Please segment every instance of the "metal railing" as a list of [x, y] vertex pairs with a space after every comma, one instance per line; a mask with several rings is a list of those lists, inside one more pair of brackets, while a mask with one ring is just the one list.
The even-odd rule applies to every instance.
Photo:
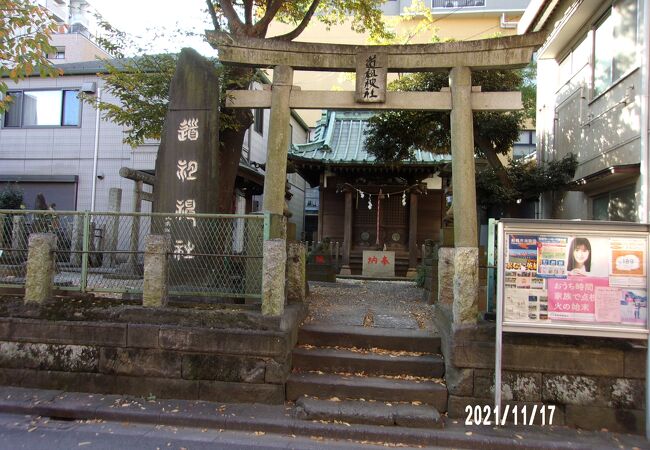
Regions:
[[432, 0], [432, 8], [454, 8], [477, 7], [486, 7], [486, 0]]
[[112, 294], [141, 293], [143, 289], [145, 237], [150, 234], [168, 235], [171, 241], [171, 249], [168, 253], [168, 285], [170, 295], [231, 298], [261, 298], [262, 249], [265, 223], [264, 215], [241, 215], [137, 213], [0, 210], [0, 286], [24, 286], [29, 234], [49, 232], [55, 234], [57, 243], [55, 253], [56, 271], [54, 283], [58, 289]]

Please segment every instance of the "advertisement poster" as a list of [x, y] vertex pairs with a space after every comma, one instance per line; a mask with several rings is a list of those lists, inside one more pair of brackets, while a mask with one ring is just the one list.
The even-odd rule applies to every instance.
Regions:
[[537, 271], [537, 251], [538, 243], [537, 236], [519, 235], [511, 235], [509, 238], [509, 257], [506, 266], [506, 270], [525, 271]]
[[505, 260], [504, 295], [504, 310], [506, 320], [529, 322], [556, 322], [629, 325], [643, 327], [647, 322], [646, 256], [647, 239], [609, 237], [602, 235], [555, 235], [513, 234], [507, 236], [508, 247]]
[[566, 276], [566, 266], [567, 244], [568, 239], [564, 237], [538, 236], [538, 253], [537, 257], [538, 271], [539, 276], [545, 278], [562, 278]]
[[644, 239], [611, 239], [610, 244], [611, 253], [610, 258], [610, 277], [611, 283], [615, 285], [644, 287], [646, 282], [645, 251], [647, 245]]

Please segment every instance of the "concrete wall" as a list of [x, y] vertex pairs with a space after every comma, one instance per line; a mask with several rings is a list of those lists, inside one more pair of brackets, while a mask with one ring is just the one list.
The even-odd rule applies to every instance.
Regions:
[[108, 58], [111, 56], [103, 50], [87, 37], [80, 33], [68, 33], [64, 34], [54, 34], [50, 41], [52, 46], [65, 48], [65, 58], [61, 59], [51, 60], [56, 64], [93, 61], [99, 58]]
[[[79, 175], [77, 210], [89, 210], [91, 202], [92, 178], [96, 111], [91, 105], [81, 104], [81, 122], [79, 127], [9, 128], [0, 128], [0, 175]], [[122, 210], [133, 211], [132, 199], [130, 194], [133, 188], [133, 182], [120, 177], [118, 172], [121, 166], [129, 166], [141, 169], [153, 169], [158, 146], [147, 146], [134, 150], [123, 142], [123, 128], [111, 122], [101, 121], [98, 172], [105, 177], [97, 181], [96, 210], [100, 211], [108, 209], [108, 192], [111, 187], [123, 188], [123, 197]], [[94, 75], [86, 76], [65, 76], [52, 79], [35, 77], [26, 79], [9, 87], [18, 89], [79, 88], [85, 82], [97, 82], [103, 89], [103, 83]], [[104, 91], [101, 97], [107, 101], [118, 102]]]

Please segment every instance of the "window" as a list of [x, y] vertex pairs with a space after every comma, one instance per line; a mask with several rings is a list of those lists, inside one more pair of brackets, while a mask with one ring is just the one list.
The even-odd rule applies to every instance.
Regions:
[[59, 60], [61, 59], [65, 59], [65, 47], [56, 47], [54, 52], [50, 53], [48, 56], [49, 59], [55, 59]]
[[592, 215], [594, 220], [625, 221], [629, 221], [633, 222], [637, 220], [636, 208], [637, 208], [635, 192], [634, 187], [629, 187], [617, 191], [613, 191], [593, 199], [592, 204]]
[[513, 147], [512, 158], [516, 160], [529, 157], [536, 153], [536, 140], [535, 131], [531, 130], [524, 130], [519, 132], [519, 139], [515, 142]]
[[636, 65], [637, 43], [637, 0], [619, 0], [614, 3], [612, 8], [597, 24], [594, 31], [594, 44], [593, 93], [597, 97]]
[[23, 91], [11, 91], [7, 93], [14, 98], [4, 116], [4, 127], [41, 127], [78, 126], [80, 122], [80, 101], [78, 97], [78, 90], [27, 90]]
[[254, 110], [254, 130], [261, 135], [263, 135], [264, 123], [264, 110], [259, 108]]

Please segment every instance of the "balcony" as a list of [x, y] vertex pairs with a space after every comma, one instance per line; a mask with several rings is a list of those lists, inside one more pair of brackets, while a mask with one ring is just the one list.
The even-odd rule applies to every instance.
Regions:
[[432, 0], [432, 9], [452, 9], [465, 8], [486, 7], [486, 0]]

